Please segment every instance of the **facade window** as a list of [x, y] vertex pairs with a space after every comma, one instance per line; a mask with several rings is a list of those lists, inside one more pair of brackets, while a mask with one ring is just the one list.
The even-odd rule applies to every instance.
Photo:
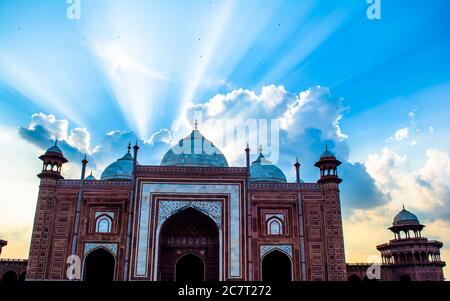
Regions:
[[282, 235], [283, 233], [283, 229], [282, 222], [275, 218], [268, 220], [268, 234], [271, 235]]
[[100, 215], [96, 220], [96, 232], [99, 233], [111, 233], [112, 231], [112, 218], [106, 215]]

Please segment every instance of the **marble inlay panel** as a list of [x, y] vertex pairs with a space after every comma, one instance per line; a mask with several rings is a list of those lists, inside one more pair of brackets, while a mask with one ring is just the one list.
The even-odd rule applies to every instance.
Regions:
[[117, 257], [117, 253], [118, 247], [117, 243], [85, 243], [84, 246], [84, 255], [88, 254], [91, 251], [98, 248], [104, 248], [108, 250]]
[[292, 259], [293, 256], [292, 245], [288, 244], [283, 245], [277, 244], [269, 244], [265, 245], [260, 245], [260, 258], [264, 257], [267, 254], [273, 251], [274, 250], [278, 250], [284, 253], [290, 257]]

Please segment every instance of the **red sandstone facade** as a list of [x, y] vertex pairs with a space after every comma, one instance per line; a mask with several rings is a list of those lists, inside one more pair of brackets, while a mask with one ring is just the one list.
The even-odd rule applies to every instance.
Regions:
[[[187, 271], [200, 274], [201, 280], [270, 280], [276, 271], [280, 280], [347, 280], [344, 249], [339, 189], [340, 180], [337, 175], [337, 167], [340, 163], [328, 151], [316, 164], [322, 173], [318, 183], [302, 183], [298, 176], [299, 164], [296, 164], [298, 182], [294, 183], [279, 183], [267, 181], [251, 182], [250, 177], [249, 153], [247, 148], [247, 167], [153, 166], [134, 165], [132, 178], [128, 180], [65, 180], [61, 174], [61, 167], [67, 161], [62, 154], [50, 149], [40, 158], [44, 161], [40, 186], [27, 270], [27, 280], [67, 280], [68, 257], [77, 254], [81, 264], [81, 279], [87, 280], [102, 277], [110, 277], [115, 280], [147, 281], [192, 279]], [[111, 275], [99, 275], [94, 266], [103, 263], [102, 269], [111, 271]], [[84, 159], [82, 177], [87, 163]], [[134, 159], [139, 150], [136, 145]]]
[[[346, 280], [345, 261], [338, 184], [314, 184], [293, 183], [285, 184], [250, 184], [248, 193], [249, 202], [242, 198], [239, 205], [245, 214], [240, 221], [241, 235], [241, 263], [242, 273], [239, 280], [261, 280], [261, 266], [260, 247], [266, 245], [292, 245], [292, 280]], [[70, 255], [70, 239], [72, 235], [76, 201], [81, 185], [80, 180], [64, 180], [42, 179], [41, 183], [28, 267], [28, 280], [61, 280], [66, 278], [66, 259]], [[131, 183], [127, 181], [96, 181], [84, 183], [82, 214], [77, 256], [84, 258], [83, 247], [87, 242], [100, 243], [114, 243], [118, 245], [115, 279], [123, 281], [127, 218], [130, 208]], [[225, 170], [216, 170], [212, 168], [166, 168], [149, 166], [141, 167], [137, 168], [137, 183], [158, 181], [172, 181], [192, 183], [235, 183], [240, 186], [242, 195], [246, 195], [247, 168], [229, 168]], [[217, 200], [226, 204], [230, 201], [227, 195], [196, 194], [187, 196], [169, 193], [153, 196], [154, 209], [158, 210], [157, 205], [158, 199], [167, 198], [204, 200]], [[95, 232], [95, 212], [113, 211], [117, 217], [113, 222], [113, 233], [99, 234]], [[267, 234], [266, 218], [270, 215], [281, 215], [284, 233], [275, 237]], [[152, 280], [150, 276], [142, 277], [130, 276], [134, 280]], [[224, 266], [228, 262], [229, 250], [224, 250]], [[226, 209], [223, 218], [226, 220], [230, 213]], [[229, 280], [228, 274], [224, 271], [223, 280]], [[134, 232], [136, 233], [138, 220], [135, 218]], [[136, 251], [136, 240], [134, 241], [132, 254]], [[153, 257], [154, 249], [150, 249], [149, 256]], [[138, 187], [138, 199], [141, 194]], [[132, 267], [131, 276], [135, 272]]]

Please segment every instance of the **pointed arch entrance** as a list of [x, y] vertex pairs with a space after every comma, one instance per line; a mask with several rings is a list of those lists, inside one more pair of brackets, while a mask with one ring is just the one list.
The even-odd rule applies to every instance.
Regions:
[[219, 280], [219, 232], [216, 224], [210, 217], [196, 209], [191, 208], [184, 209], [167, 219], [162, 226], [159, 238], [158, 259], [158, 280], [167, 281], [179, 280], [190, 281], [215, 281]]
[[205, 277], [205, 268], [203, 260], [198, 256], [192, 253], [183, 256], [177, 260], [176, 265], [176, 281], [193, 282], [204, 281]]
[[99, 248], [89, 253], [85, 258], [84, 267], [84, 280], [90, 282], [111, 282], [114, 280], [115, 268], [115, 259], [114, 255], [110, 252], [102, 248]]
[[291, 260], [288, 255], [278, 250], [274, 250], [267, 254], [263, 257], [261, 266], [262, 270], [262, 280], [272, 282], [285, 282], [292, 281], [292, 267]]

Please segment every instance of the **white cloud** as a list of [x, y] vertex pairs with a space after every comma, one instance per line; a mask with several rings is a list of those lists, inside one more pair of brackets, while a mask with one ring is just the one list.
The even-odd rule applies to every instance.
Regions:
[[65, 141], [71, 146], [84, 153], [91, 154], [95, 153], [97, 150], [97, 148], [91, 148], [91, 136], [88, 130], [84, 128], [74, 128], [69, 130], [69, 124], [68, 120], [64, 119], [58, 119], [52, 114], [47, 115], [42, 113], [36, 113], [31, 116], [31, 120], [28, 129], [31, 130], [35, 130], [37, 126], [41, 126], [50, 133], [52, 139], [57, 139], [61, 141]]
[[42, 113], [38, 113], [31, 116], [31, 120], [29, 125], [29, 129], [34, 129], [38, 126], [41, 126], [49, 131], [53, 135], [53, 139], [64, 140], [68, 139], [68, 133], [69, 123], [66, 119], [59, 120], [52, 114], [46, 115]]
[[[199, 104], [188, 104], [181, 118], [172, 124], [173, 140], [177, 141], [187, 134], [186, 129], [193, 128], [192, 124], [201, 112], [200, 128], [203, 134], [223, 151], [232, 164], [242, 154], [247, 142], [249, 142], [252, 150], [256, 153], [259, 143], [266, 149], [270, 146], [270, 152], [279, 145], [270, 145], [270, 140], [278, 144], [279, 136], [274, 137], [274, 132], [280, 131], [286, 134], [293, 141], [307, 130], [312, 128], [320, 130], [323, 138], [337, 141], [346, 139], [346, 135], [342, 133], [339, 123], [345, 110], [341, 99], [333, 98], [328, 89], [319, 86], [310, 88], [298, 94], [287, 91], [283, 86], [269, 85], [262, 87], [260, 94], [252, 90], [238, 89], [225, 94], [217, 94], [206, 102]], [[248, 137], [244, 133], [238, 134], [232, 145], [228, 143], [234, 132], [258, 125], [260, 129], [260, 133], [251, 133]], [[261, 143], [265, 132], [261, 136], [261, 123], [266, 122], [268, 129], [272, 128], [272, 139]], [[274, 155], [271, 159], [275, 164], [278, 159]]]
[[395, 134], [394, 135], [395, 140], [400, 141], [401, 141], [408, 138], [409, 134], [409, 129], [406, 127], [403, 128], [398, 130], [397, 130]]
[[381, 153], [369, 154], [368, 159], [365, 164], [368, 172], [376, 181], [376, 182], [379, 187], [384, 192], [388, 192], [387, 188], [395, 184], [395, 179], [399, 169], [402, 163], [406, 160], [406, 156], [401, 156], [386, 147], [382, 149]]
[[423, 202], [432, 206], [441, 207], [447, 210], [450, 205], [450, 159], [448, 153], [432, 149], [426, 151], [427, 159], [424, 167], [419, 170], [418, 178], [417, 179], [420, 184], [421, 195], [423, 196]]
[[207, 117], [221, 117], [228, 116], [225, 118], [250, 117], [254, 118], [262, 115], [266, 118], [269, 116], [278, 116], [286, 106], [286, 102], [290, 100], [295, 101], [296, 97], [295, 95], [290, 95], [283, 86], [268, 85], [263, 87], [259, 95], [254, 91], [242, 89], [234, 90], [226, 94], [217, 94], [208, 101], [204, 103], [195, 105], [191, 103], [187, 105], [188, 111], [199, 110], [204, 111]]
[[265, 86], [263, 87], [261, 92], [260, 99], [263, 103], [265, 107], [269, 110], [277, 106], [283, 102], [287, 94], [287, 92], [284, 87], [285, 86], [278, 86], [278, 87], [272, 84], [273, 85]]
[[90, 154], [94, 152], [95, 151], [90, 149], [91, 139], [90, 133], [84, 128], [76, 128], [71, 130], [71, 133], [67, 139], [68, 144], [78, 149], [79, 151]]
[[401, 156], [385, 147], [380, 153], [370, 154], [366, 163], [367, 169], [369, 173], [375, 180], [378, 187], [385, 193], [390, 195], [393, 202], [389, 205], [393, 208], [398, 208], [403, 202], [409, 207], [424, 212], [433, 213], [450, 206], [450, 158], [446, 152], [430, 149], [426, 153], [427, 159], [424, 166], [418, 170], [409, 170], [406, 160], [406, 156]]
[[318, 86], [309, 89], [300, 93], [295, 102], [288, 104], [288, 108], [284, 113], [281, 120], [281, 127], [286, 130], [294, 137], [308, 128], [316, 128], [321, 130], [326, 138], [344, 139], [348, 137], [342, 133], [339, 123], [346, 108], [343, 107], [342, 103], [342, 99], [337, 99], [332, 97], [328, 88]]
[[161, 142], [166, 144], [170, 144], [171, 142], [171, 133], [169, 130], [165, 129], [161, 129], [153, 134], [152, 135], [148, 142], [149, 143], [153, 144]]
[[430, 133], [434, 133], [434, 128], [431, 126], [429, 126], [429, 131]]

